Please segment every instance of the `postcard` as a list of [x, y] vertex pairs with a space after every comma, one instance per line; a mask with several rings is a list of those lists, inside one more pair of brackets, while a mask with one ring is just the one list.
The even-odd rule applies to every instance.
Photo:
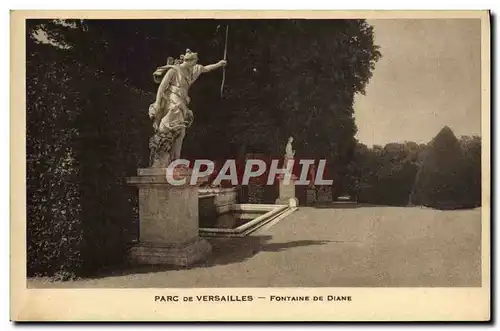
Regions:
[[490, 13], [486, 11], [28, 11], [11, 11], [11, 321], [490, 321], [490, 111]]

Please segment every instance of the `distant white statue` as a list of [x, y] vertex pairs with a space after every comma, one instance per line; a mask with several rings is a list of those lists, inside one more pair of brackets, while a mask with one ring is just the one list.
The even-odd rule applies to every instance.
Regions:
[[288, 142], [285, 149], [285, 160], [293, 159], [295, 154], [295, 150], [293, 150], [292, 145], [293, 141], [293, 137], [291, 135], [288, 140]]

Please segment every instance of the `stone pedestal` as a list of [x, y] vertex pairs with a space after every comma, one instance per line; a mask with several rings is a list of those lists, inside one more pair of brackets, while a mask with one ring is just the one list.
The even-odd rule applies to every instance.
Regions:
[[331, 202], [333, 201], [332, 194], [332, 190], [331, 186], [320, 186], [318, 187], [317, 196], [317, 202], [322, 203]]
[[306, 190], [306, 205], [308, 206], [314, 206], [317, 200], [316, 188], [312, 187], [308, 187]]
[[142, 264], [169, 264], [183, 266], [187, 266], [206, 257], [211, 251], [211, 246], [206, 240], [199, 237], [198, 231], [199, 227], [198, 221], [198, 186], [189, 184], [191, 177], [191, 169], [177, 168], [174, 174], [174, 180], [186, 178], [186, 184], [179, 186], [168, 183], [166, 176], [166, 168], [147, 168], [138, 170], [138, 176], [127, 178], [127, 182], [138, 187], [139, 193], [139, 243], [131, 248], [129, 257], [132, 262]]
[[298, 207], [298, 199], [296, 198], [295, 185], [297, 178], [295, 175], [291, 175], [288, 182], [283, 175], [278, 177], [279, 185], [279, 195], [276, 200], [276, 204], [281, 204], [288, 205], [291, 207]]

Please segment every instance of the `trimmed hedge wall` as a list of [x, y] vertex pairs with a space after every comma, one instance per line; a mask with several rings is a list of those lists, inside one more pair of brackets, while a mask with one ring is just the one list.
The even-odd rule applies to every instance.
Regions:
[[415, 183], [411, 196], [410, 204], [422, 205], [438, 209], [450, 209], [473, 208], [481, 205], [481, 174], [480, 145], [472, 150], [467, 146], [462, 146], [449, 127], [444, 127], [429, 145], [426, 151], [425, 159], [416, 176]]
[[379, 177], [374, 178], [369, 182], [364, 184], [360, 189], [358, 194], [357, 201], [363, 203], [369, 203], [385, 205], [404, 206], [408, 204], [409, 197], [413, 186], [415, 176], [418, 169], [417, 165], [408, 162], [382, 173]]
[[444, 127], [432, 141], [424, 146], [412, 142], [388, 144], [384, 147], [376, 146], [369, 148], [362, 144], [358, 144], [354, 162], [354, 173], [357, 178], [356, 189], [357, 202], [370, 203], [384, 205], [420, 205], [440, 209], [450, 209], [473, 208], [481, 206], [481, 138], [476, 136], [471, 137], [463, 136], [458, 140], [449, 127]]
[[154, 95], [129, 88], [124, 83], [106, 76], [100, 70], [92, 70], [73, 60], [68, 53], [50, 46], [30, 44], [27, 55], [27, 218], [27, 230], [28, 276], [47, 275], [62, 279], [89, 274], [101, 268], [122, 262], [128, 244], [134, 235], [137, 212], [136, 189], [126, 185], [125, 178], [134, 174], [137, 168], [148, 166], [148, 138], [151, 132], [146, 106], [154, 100]]
[[418, 155], [418, 145], [403, 143], [389, 143], [385, 147], [377, 146], [372, 148], [359, 144], [356, 150], [352, 171], [357, 178], [354, 182], [353, 192], [358, 202], [384, 205], [405, 206], [408, 204], [409, 196], [415, 180], [415, 176], [418, 170], [418, 166], [415, 161]]

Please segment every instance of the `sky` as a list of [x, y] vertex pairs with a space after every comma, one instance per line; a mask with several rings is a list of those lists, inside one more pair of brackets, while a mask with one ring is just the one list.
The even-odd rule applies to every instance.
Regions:
[[385, 20], [367, 20], [374, 27], [375, 43], [380, 46], [382, 57], [377, 63], [371, 79], [367, 87], [365, 96], [357, 95], [354, 106], [356, 123], [358, 128], [357, 139], [368, 146], [375, 144], [383, 145], [390, 142], [414, 141], [418, 143], [427, 143], [446, 125], [450, 127], [457, 137], [464, 135], [480, 135], [481, 121], [480, 105], [481, 97], [481, 36], [480, 19], [424, 19], [400, 20]]

